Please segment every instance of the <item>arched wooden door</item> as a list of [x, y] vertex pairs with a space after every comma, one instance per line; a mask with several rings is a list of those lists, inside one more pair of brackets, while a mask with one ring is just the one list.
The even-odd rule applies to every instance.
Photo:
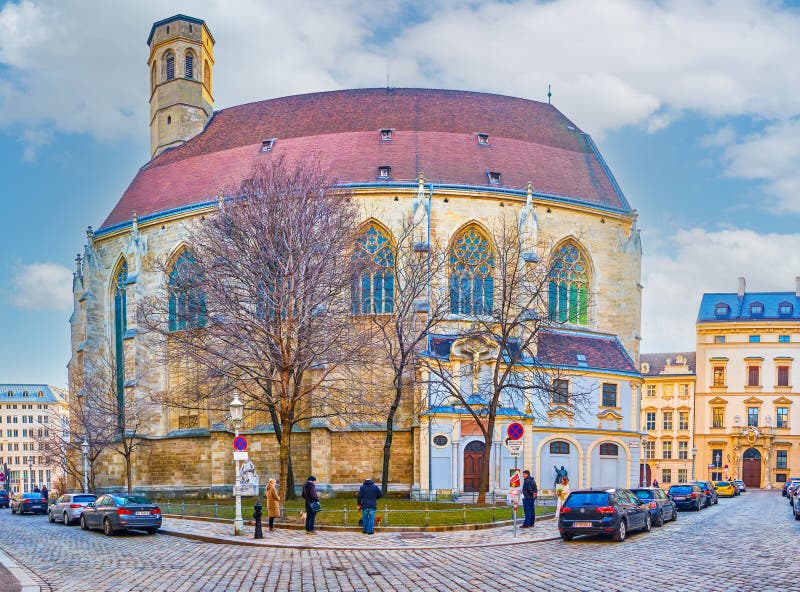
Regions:
[[747, 488], [761, 488], [761, 454], [756, 448], [749, 448], [743, 453], [742, 468], [742, 478]]
[[[480, 481], [480, 473], [485, 451], [485, 443], [481, 441], [472, 441], [465, 446], [464, 455], [464, 492], [475, 492], [479, 491]], [[487, 484], [487, 492], [488, 490], [488, 482]]]

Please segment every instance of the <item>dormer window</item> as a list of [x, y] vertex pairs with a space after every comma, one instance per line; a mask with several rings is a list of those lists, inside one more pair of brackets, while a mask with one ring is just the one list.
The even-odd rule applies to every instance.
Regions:
[[649, 373], [650, 371], [650, 364], [646, 362], [643, 362], [641, 365], [641, 372], [645, 374]]
[[378, 167], [378, 178], [381, 179], [389, 179], [391, 175], [391, 167], [389, 166], [382, 166]]
[[477, 140], [479, 145], [488, 145], [489, 143], [489, 135], [485, 133], [477, 133], [476, 136], [477, 136]]
[[38, 391], [38, 397], [44, 397], [44, 395], [43, 391]]
[[750, 316], [763, 316], [764, 312], [764, 308], [763, 303], [755, 302], [750, 305]]
[[783, 302], [778, 305], [778, 310], [779, 316], [783, 317], [787, 317], [792, 316], [793, 312], [793, 305], [788, 302]]
[[501, 184], [500, 177], [501, 173], [500, 172], [488, 171], [487, 173], [488, 179], [490, 184], [495, 185], [499, 185]]
[[261, 152], [268, 152], [272, 151], [276, 141], [276, 138], [266, 140], [262, 141]]
[[724, 303], [720, 303], [715, 306], [715, 317], [728, 317], [730, 309], [728, 305]]
[[392, 130], [387, 128], [388, 129], [381, 129], [380, 132], [380, 137], [381, 141], [390, 141], [392, 138]]

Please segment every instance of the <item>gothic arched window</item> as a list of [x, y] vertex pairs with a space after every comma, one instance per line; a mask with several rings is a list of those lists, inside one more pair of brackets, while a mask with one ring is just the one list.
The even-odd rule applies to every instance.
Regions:
[[494, 257], [488, 240], [478, 228], [473, 226], [466, 229], [457, 237], [450, 250], [449, 258], [450, 268], [450, 313], [455, 314], [478, 315], [492, 315], [493, 307], [494, 285], [493, 281]]
[[548, 290], [549, 318], [555, 321], [583, 325], [588, 325], [589, 266], [582, 252], [574, 242], [567, 242], [558, 248], [553, 257]]
[[128, 269], [127, 262], [123, 261], [114, 279], [114, 315], [113, 319], [115, 354], [115, 382], [119, 404], [118, 409], [121, 414], [124, 407], [124, 385], [125, 379], [124, 340], [127, 329], [127, 293]]
[[172, 52], [168, 52], [165, 56], [165, 63], [166, 69], [165, 76], [166, 80], [173, 80], [175, 77], [175, 57]]
[[185, 64], [184, 77], [188, 79], [194, 79], [194, 54], [188, 49], [185, 54]]
[[211, 81], [212, 83], [211, 76], [212, 76], [211, 67], [208, 60], [205, 60], [203, 69], [204, 83], [206, 87], [210, 92], [211, 88]]
[[395, 257], [390, 240], [383, 231], [373, 224], [356, 240], [356, 254], [371, 262], [371, 269], [363, 273], [353, 281], [352, 290], [352, 314], [385, 314], [394, 312], [394, 275]]
[[183, 251], [176, 260], [170, 272], [168, 289], [169, 297], [169, 331], [175, 331], [203, 327], [206, 323], [206, 300], [205, 295], [198, 285], [198, 281], [194, 258], [188, 251]]

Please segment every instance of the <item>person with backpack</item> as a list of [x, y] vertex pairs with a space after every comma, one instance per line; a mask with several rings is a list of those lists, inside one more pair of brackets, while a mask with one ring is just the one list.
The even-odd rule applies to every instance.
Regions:
[[523, 509], [525, 518], [521, 528], [533, 528], [535, 523], [535, 504], [538, 493], [538, 487], [529, 470], [524, 470], [523, 473], [524, 478], [522, 487]]
[[363, 533], [371, 535], [374, 534], [374, 522], [377, 509], [377, 499], [382, 498], [382, 492], [380, 488], [376, 486], [372, 480], [366, 479], [360, 488], [357, 497], [357, 502], [358, 506], [362, 511]]

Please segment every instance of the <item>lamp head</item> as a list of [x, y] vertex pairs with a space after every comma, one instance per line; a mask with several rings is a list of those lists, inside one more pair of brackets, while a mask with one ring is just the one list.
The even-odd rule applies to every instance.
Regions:
[[238, 394], [235, 390], [233, 398], [230, 404], [230, 413], [232, 421], [237, 425], [240, 425], [242, 421], [244, 404], [239, 400]]
[[81, 445], [82, 452], [84, 455], [88, 455], [90, 450], [90, 445], [86, 437], [84, 435], [83, 441]]

